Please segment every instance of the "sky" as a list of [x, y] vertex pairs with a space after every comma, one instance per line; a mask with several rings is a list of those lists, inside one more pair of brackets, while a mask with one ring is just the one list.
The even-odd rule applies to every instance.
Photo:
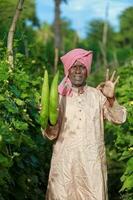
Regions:
[[[118, 30], [119, 26], [119, 16], [122, 12], [124, 10], [130, 6], [133, 6], [133, 0], [67, 0], [68, 2], [67, 4], [63, 3], [61, 5], [61, 17], [67, 19], [71, 22], [71, 27], [78, 32], [79, 36], [82, 38], [84, 38], [86, 34], [86, 27], [88, 23], [89, 22], [94, 19], [105, 19], [105, 9], [107, 5], [106, 2], [108, 2], [109, 7], [108, 20], [113, 27], [117, 30]], [[54, 19], [54, 0], [36, 0], [36, 7], [37, 15], [41, 22], [46, 22], [50, 24], [52, 24]]]

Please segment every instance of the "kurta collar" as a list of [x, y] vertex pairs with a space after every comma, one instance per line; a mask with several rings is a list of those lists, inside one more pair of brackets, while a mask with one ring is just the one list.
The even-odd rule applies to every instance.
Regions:
[[76, 87], [72, 87], [72, 92], [78, 94], [79, 95], [83, 94], [86, 90], [87, 89], [87, 85], [86, 84], [83, 88], [83, 90], [79, 92], [79, 89]]

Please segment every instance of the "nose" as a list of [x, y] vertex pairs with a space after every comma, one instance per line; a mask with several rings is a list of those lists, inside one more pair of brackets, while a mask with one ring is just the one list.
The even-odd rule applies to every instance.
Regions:
[[78, 73], [81, 73], [81, 67], [80, 66], [76, 66], [76, 71], [74, 72]]

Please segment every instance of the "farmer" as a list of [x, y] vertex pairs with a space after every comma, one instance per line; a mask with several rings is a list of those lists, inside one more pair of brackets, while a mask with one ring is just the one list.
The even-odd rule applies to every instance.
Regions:
[[83, 49], [74, 49], [60, 58], [64, 65], [65, 76], [59, 87], [60, 100], [59, 105], [59, 118], [57, 124], [54, 126], [50, 126], [42, 133], [51, 140], [54, 140], [52, 158], [46, 197], [47, 200], [108, 200], [107, 187], [107, 171], [105, 150], [104, 141], [104, 118], [116, 124], [121, 124], [125, 122], [126, 118], [126, 111], [124, 107], [119, 105], [115, 97], [114, 90], [119, 78], [114, 79], [115, 71], [110, 78], [108, 69], [105, 82], [101, 84], [96, 88], [91, 87], [86, 85], [86, 79], [90, 72], [92, 59], [92, 51], [87, 51]]

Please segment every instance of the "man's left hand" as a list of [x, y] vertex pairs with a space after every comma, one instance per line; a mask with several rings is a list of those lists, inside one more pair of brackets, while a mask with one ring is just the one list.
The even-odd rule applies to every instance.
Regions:
[[106, 96], [108, 98], [112, 98], [114, 97], [114, 93], [116, 84], [118, 81], [120, 77], [118, 76], [115, 80], [114, 78], [116, 71], [113, 72], [111, 77], [109, 79], [109, 70], [108, 68], [106, 74], [106, 78], [105, 82], [102, 83], [97, 86], [97, 89], [100, 89], [104, 96]]

